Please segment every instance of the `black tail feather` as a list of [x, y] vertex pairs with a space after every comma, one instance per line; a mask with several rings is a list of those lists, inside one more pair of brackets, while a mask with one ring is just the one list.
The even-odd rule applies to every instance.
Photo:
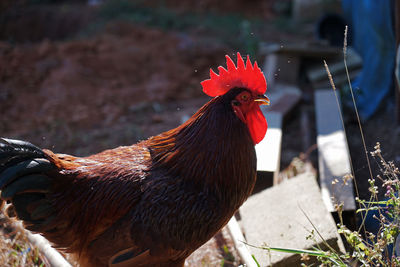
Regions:
[[9, 166], [15, 165], [17, 163], [23, 161], [27, 159], [38, 158], [45, 158], [44, 152], [39, 148], [28, 142], [17, 140], [2, 138], [0, 138], [0, 173]]
[[26, 160], [9, 167], [0, 173], [0, 188], [6, 186], [14, 181], [19, 177], [20, 177], [36, 173], [41, 173], [49, 171], [55, 167], [51, 162], [45, 159], [40, 159], [36, 159]]
[[39, 148], [27, 142], [16, 140], [0, 138], [0, 181], [1, 199], [11, 201], [15, 215], [20, 219], [24, 220], [28, 224], [36, 225], [45, 222], [45, 217], [52, 213], [51, 206], [47, 200], [46, 195], [49, 191], [51, 186], [51, 179], [47, 176], [47, 172], [56, 168], [46, 157], [44, 152]]

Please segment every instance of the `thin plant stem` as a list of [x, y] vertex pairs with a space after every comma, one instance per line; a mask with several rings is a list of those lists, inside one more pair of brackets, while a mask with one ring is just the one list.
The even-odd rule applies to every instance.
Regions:
[[355, 112], [356, 114], [357, 120], [362, 141], [364, 150], [366, 157], [368, 167], [370, 176], [370, 179], [374, 179], [373, 178], [372, 170], [369, 158], [363, 131], [358, 111], [351, 83], [347, 65], [347, 59], [346, 61], [347, 55], [347, 39], [348, 27], [346, 24], [345, 31], [344, 46], [343, 50], [344, 56], [344, 62], [346, 73], [347, 79], [351, 94]]
[[[347, 80], [351, 95], [358, 124], [364, 150], [368, 168], [370, 177], [370, 179], [373, 179], [373, 175], [371, 166], [369, 158], [364, 135], [362, 127], [361, 122], [356, 103], [351, 83], [348, 69], [347, 64], [347, 41], [348, 31], [348, 27], [346, 24], [345, 28], [344, 37], [343, 55], [344, 55], [343, 59], [347, 78]], [[365, 227], [364, 222], [360, 227], [359, 231], [360, 231], [362, 226], [364, 229], [364, 234], [365, 232]], [[367, 216], [367, 212], [363, 218], [363, 222], [365, 221], [365, 217]], [[355, 187], [358, 192], [357, 186], [357, 183], [355, 183], [356, 187]]]
[[[324, 64], [330, 83], [335, 95], [336, 102], [339, 112], [339, 114], [343, 130], [345, 131], [345, 126], [343, 117], [341, 111], [340, 103], [339, 102], [339, 98], [337, 94], [336, 89], [331, 73], [327, 64], [325, 60], [324, 59]], [[351, 173], [352, 175], [354, 180], [355, 180], [354, 169], [352, 163], [350, 159], [350, 163]], [[354, 181], [356, 192], [357, 197], [359, 197], [359, 193], [357, 185], [356, 181], [355, 183]], [[349, 143], [347, 137], [346, 133], [345, 136], [345, 137], [347, 144]], [[346, 69], [347, 71], [347, 67], [345, 64]]]

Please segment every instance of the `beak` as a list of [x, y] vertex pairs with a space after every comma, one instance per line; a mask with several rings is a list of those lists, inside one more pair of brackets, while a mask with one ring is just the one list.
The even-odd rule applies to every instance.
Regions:
[[260, 102], [259, 103], [259, 105], [270, 105], [270, 101], [268, 97], [264, 95], [258, 95], [256, 99], [254, 101]]

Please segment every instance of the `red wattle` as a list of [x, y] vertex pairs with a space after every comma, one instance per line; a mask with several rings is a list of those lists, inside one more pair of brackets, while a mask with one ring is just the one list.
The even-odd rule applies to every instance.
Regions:
[[253, 140], [254, 144], [258, 144], [265, 136], [268, 126], [267, 122], [259, 106], [258, 105], [255, 107], [250, 111], [246, 114], [246, 120], [248, 129]]

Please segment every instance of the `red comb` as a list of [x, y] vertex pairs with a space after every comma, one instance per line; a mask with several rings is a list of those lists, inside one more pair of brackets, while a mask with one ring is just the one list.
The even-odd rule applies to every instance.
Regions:
[[257, 94], [264, 94], [266, 90], [267, 85], [266, 80], [260, 68], [258, 66], [256, 61], [253, 66], [250, 61], [249, 56], [247, 56], [246, 67], [239, 51], [237, 54], [237, 68], [231, 58], [227, 55], [225, 56], [227, 61], [227, 70], [221, 66], [218, 67], [219, 75], [218, 75], [210, 68], [210, 79], [204, 80], [201, 84], [203, 88], [203, 92], [212, 97], [223, 95], [231, 89], [237, 87], [241, 88], [245, 88]]

